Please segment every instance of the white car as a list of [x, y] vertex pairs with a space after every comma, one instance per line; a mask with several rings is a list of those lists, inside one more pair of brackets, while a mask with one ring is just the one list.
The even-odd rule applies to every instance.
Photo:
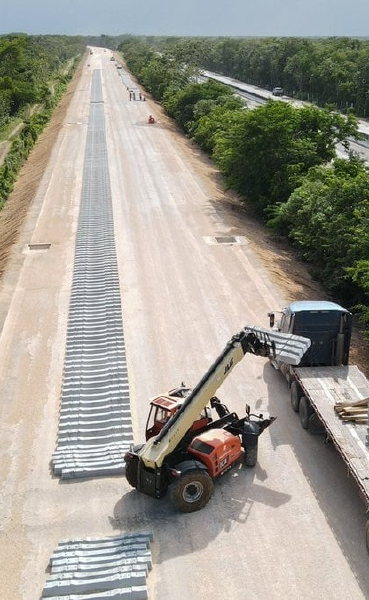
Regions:
[[283, 88], [279, 87], [275, 87], [274, 89], [273, 87], [272, 94], [275, 96], [283, 96], [284, 92]]

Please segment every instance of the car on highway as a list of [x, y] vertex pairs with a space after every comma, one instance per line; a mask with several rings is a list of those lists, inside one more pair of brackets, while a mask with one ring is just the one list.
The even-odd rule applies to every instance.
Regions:
[[283, 88], [279, 87], [274, 87], [272, 91], [272, 94], [275, 96], [283, 96], [284, 92]]

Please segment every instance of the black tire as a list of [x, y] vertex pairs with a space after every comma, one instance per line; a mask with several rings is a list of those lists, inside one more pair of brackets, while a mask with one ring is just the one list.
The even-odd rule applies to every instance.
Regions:
[[300, 400], [299, 409], [299, 415], [302, 428], [306, 430], [309, 429], [309, 420], [311, 416], [313, 413], [310, 403], [306, 397], [302, 396]]
[[303, 395], [302, 389], [299, 383], [295, 380], [291, 382], [290, 390], [290, 394], [291, 404], [292, 408], [296, 413], [299, 412], [299, 407], [301, 398]]
[[182, 512], [188, 513], [197, 511], [203, 508], [209, 500], [212, 494], [214, 485], [212, 479], [206, 470], [199, 469], [191, 469], [179, 477], [170, 487], [171, 498], [176, 508]]
[[326, 436], [326, 430], [323, 423], [320, 420], [318, 416], [314, 411], [313, 413], [309, 420], [309, 432], [314, 435], [318, 435], [325, 434]]
[[366, 523], [366, 545], [368, 553], [369, 553], [369, 518]]
[[245, 466], [249, 467], [253, 467], [256, 465], [257, 461], [258, 449], [258, 445], [256, 444], [255, 446], [245, 447], [244, 454], [244, 462]]
[[134, 457], [129, 459], [126, 463], [125, 470], [125, 475], [128, 482], [133, 488], [137, 488], [138, 482], [138, 469], [139, 461], [138, 457]]

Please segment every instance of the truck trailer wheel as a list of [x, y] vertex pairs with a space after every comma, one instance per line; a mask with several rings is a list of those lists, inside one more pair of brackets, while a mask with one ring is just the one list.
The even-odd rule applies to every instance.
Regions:
[[303, 395], [302, 389], [299, 383], [295, 380], [291, 383], [290, 391], [291, 405], [294, 412], [299, 412], [299, 407], [301, 398]]
[[299, 415], [302, 428], [306, 430], [309, 428], [309, 420], [313, 412], [309, 401], [305, 396], [300, 397], [299, 410]]
[[257, 461], [258, 449], [258, 445], [256, 444], [255, 446], [245, 447], [244, 454], [244, 462], [245, 466], [249, 467], [253, 467], [256, 465]]
[[213, 481], [207, 471], [200, 469], [193, 469], [186, 472], [177, 479], [170, 487], [171, 498], [176, 508], [183, 512], [194, 512], [203, 508], [209, 500], [213, 491]]

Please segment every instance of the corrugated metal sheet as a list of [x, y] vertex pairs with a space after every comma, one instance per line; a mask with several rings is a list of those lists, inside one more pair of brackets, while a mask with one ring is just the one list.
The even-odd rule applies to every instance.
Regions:
[[282, 333], [271, 329], [266, 329], [258, 327], [252, 327], [246, 326], [243, 330], [253, 332], [261, 340], [269, 343], [273, 342], [275, 349], [275, 359], [291, 365], [298, 365], [301, 359], [310, 346], [311, 340], [307, 338], [286, 333]]
[[108, 165], [103, 97], [100, 70], [93, 73], [90, 111], [85, 154], [79, 221], [77, 230], [73, 279], [70, 304], [57, 447], [52, 460], [54, 473], [64, 479], [75, 477], [88, 477], [124, 473], [123, 455], [133, 441], [130, 407], [129, 388], [124, 339], [118, 269], [115, 245], [110, 183]]
[[150, 545], [153, 539], [152, 533], [131, 533], [118, 536], [98, 539], [85, 538], [87, 539], [61, 541], [50, 559], [49, 565], [50, 573], [45, 583], [42, 598], [56, 598], [60, 600], [81, 600], [109, 598], [126, 598], [130, 600], [146, 600], [148, 596], [146, 584], [146, 580], [149, 572], [152, 568], [152, 563]]

